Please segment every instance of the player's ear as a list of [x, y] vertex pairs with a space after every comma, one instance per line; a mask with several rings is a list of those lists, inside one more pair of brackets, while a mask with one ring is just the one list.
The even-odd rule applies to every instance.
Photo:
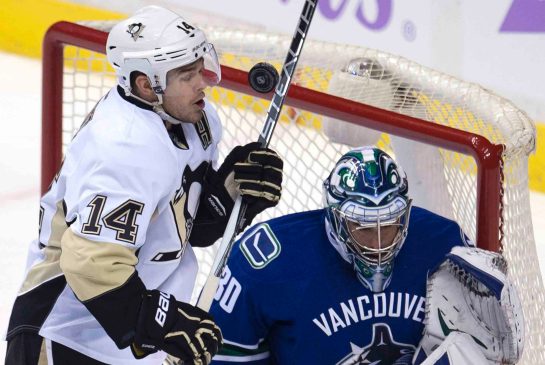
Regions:
[[148, 78], [145, 74], [141, 73], [134, 78], [133, 87], [133, 92], [138, 96], [146, 100], [151, 101], [155, 100], [156, 96], [152, 88]]

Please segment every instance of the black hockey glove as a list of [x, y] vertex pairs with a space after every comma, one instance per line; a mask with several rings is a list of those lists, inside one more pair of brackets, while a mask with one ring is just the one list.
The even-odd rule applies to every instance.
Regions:
[[221, 330], [214, 322], [211, 315], [199, 308], [186, 303], [176, 301], [175, 297], [157, 290], [147, 291], [142, 301], [134, 341], [131, 346], [134, 356], [138, 359], [160, 350], [178, 358], [188, 364], [209, 364], [213, 356], [218, 352], [223, 340]]
[[[241, 194], [244, 203], [248, 205], [245, 217], [248, 225], [255, 216], [267, 208], [276, 206], [281, 196], [281, 190], [283, 162], [276, 152], [267, 148], [262, 148], [257, 141], [243, 146], [237, 146], [230, 152], [216, 174], [211, 177], [213, 188], [228, 206], [229, 215], [232, 209], [237, 192]], [[225, 199], [227, 192], [230, 200]]]
[[276, 152], [267, 148], [262, 148], [257, 141], [243, 146], [236, 146], [228, 155], [218, 171], [210, 169], [204, 179], [201, 205], [195, 219], [190, 241], [195, 246], [205, 246], [212, 243], [223, 234], [229, 216], [232, 210], [237, 193], [241, 194], [243, 202], [247, 204], [247, 209], [244, 216], [243, 228], [249, 225], [255, 216], [267, 208], [276, 206], [281, 196], [281, 186], [283, 175], [283, 162]]

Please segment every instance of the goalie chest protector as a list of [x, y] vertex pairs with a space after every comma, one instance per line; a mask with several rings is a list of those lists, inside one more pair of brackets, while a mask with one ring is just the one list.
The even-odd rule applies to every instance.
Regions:
[[413, 353], [421, 338], [424, 326], [427, 273], [442, 261], [453, 246], [466, 244], [467, 240], [456, 223], [420, 208], [412, 207], [408, 236], [395, 262], [392, 281], [386, 291], [374, 294], [359, 282], [351, 265], [340, 256], [327, 238], [324, 221], [324, 210], [292, 214], [257, 225], [246, 231], [235, 246], [214, 301], [211, 312], [223, 332], [225, 343], [223, 350], [215, 358], [216, 363], [238, 362], [292, 364], [363, 364], [381, 360], [380, 364], [410, 364]]

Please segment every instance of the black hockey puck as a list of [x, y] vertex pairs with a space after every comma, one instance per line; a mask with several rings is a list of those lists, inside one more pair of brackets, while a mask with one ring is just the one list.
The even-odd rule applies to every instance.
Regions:
[[276, 69], [271, 64], [264, 62], [260, 62], [252, 67], [248, 74], [248, 80], [250, 85], [252, 89], [260, 93], [268, 93], [273, 90], [276, 86], [279, 80], [279, 75]]

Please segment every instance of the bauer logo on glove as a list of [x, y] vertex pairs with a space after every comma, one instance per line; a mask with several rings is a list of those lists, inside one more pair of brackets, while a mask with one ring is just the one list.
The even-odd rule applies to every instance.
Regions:
[[208, 364], [219, 349], [223, 341], [221, 330], [214, 322], [211, 315], [200, 309], [187, 303], [176, 301], [175, 297], [157, 290], [147, 291], [142, 301], [136, 333], [131, 348], [136, 358], [142, 358], [160, 349], [180, 360], [187, 361], [191, 363]]

